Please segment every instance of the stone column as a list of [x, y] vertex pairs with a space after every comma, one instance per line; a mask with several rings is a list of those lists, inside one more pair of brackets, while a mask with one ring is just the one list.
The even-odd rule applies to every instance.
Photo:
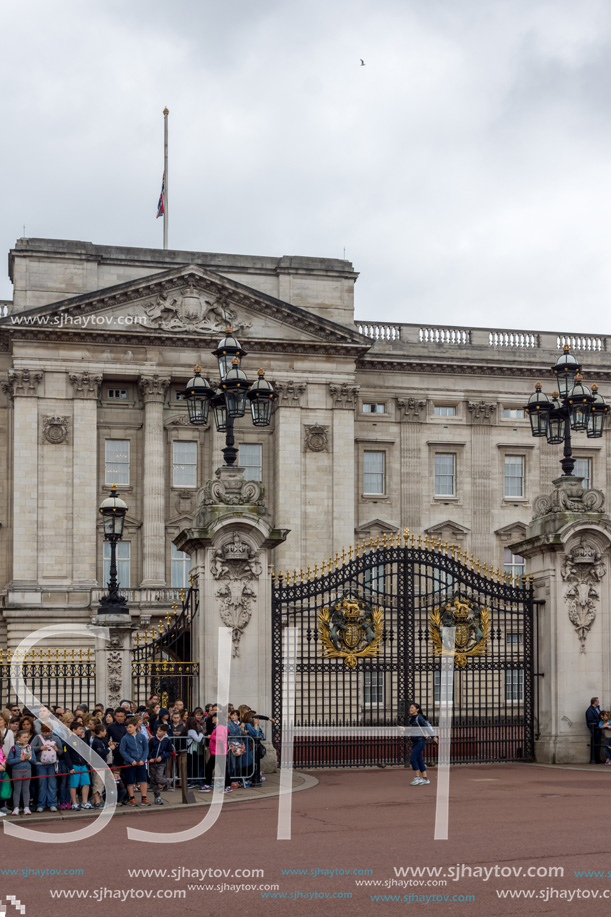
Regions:
[[275, 434], [274, 438], [275, 454], [275, 506], [279, 525], [292, 531], [290, 543], [280, 548], [275, 558], [278, 569], [301, 567], [303, 562], [302, 527], [302, 500], [301, 404], [306, 388], [306, 383], [287, 382], [274, 382], [274, 388], [278, 395], [279, 403], [275, 416]]
[[492, 504], [491, 467], [497, 456], [491, 456], [491, 427], [497, 407], [496, 403], [467, 401], [467, 406], [472, 422], [472, 440], [471, 444], [472, 464], [471, 476], [472, 484], [471, 549], [476, 557], [486, 557], [490, 547], [490, 523]]
[[426, 419], [426, 410], [427, 404], [425, 399], [408, 396], [397, 398], [398, 413], [402, 421], [400, 429], [400, 484], [401, 506], [401, 525], [419, 533], [421, 528], [422, 498], [422, 438], [421, 425]]
[[128, 615], [107, 615], [93, 614], [90, 619], [93, 626], [107, 628], [108, 639], [97, 638], [95, 648], [96, 670], [96, 696], [109, 706], [114, 707], [118, 706], [121, 700], [132, 698], [132, 635], [134, 631], [148, 627], [150, 623], [150, 616], [137, 616], [131, 619]]
[[13, 492], [13, 587], [36, 585], [38, 581], [38, 528], [38, 388], [43, 379], [43, 372], [24, 369], [9, 369], [6, 390], [14, 401], [13, 422], [14, 455], [12, 488]]
[[165, 436], [163, 424], [163, 407], [166, 391], [170, 383], [170, 378], [162, 378], [156, 374], [152, 376], [142, 376], [139, 381], [139, 387], [144, 403], [145, 416], [144, 421], [143, 504], [143, 524], [142, 535], [143, 569], [142, 587], [156, 587], [165, 585]]
[[192, 528], [181, 531], [174, 542], [180, 550], [190, 554], [199, 594], [199, 609], [195, 622], [195, 659], [200, 663], [200, 700], [207, 702], [216, 700], [218, 672], [217, 648], [219, 626], [231, 627], [233, 644], [230, 687], [230, 700], [236, 704], [245, 703], [263, 714], [270, 715], [272, 707], [271, 680], [271, 551], [285, 540], [288, 531], [274, 528], [263, 501], [263, 487], [256, 481], [245, 482], [240, 468], [221, 467], [216, 473], [216, 481], [206, 484]]
[[72, 524], [72, 582], [76, 585], [95, 585], [97, 581], [97, 552], [96, 525], [98, 517], [97, 424], [97, 402], [102, 375], [85, 372], [69, 372], [69, 379], [73, 388], [73, 487], [72, 504], [74, 508]]
[[590, 753], [590, 735], [586, 726], [584, 713], [592, 696], [599, 696], [604, 705], [611, 695], [610, 653], [611, 649], [610, 613], [611, 605], [609, 567], [611, 556], [611, 519], [603, 511], [604, 497], [602, 492], [594, 489], [584, 491], [578, 478], [564, 476], [554, 481], [553, 493], [540, 496], [534, 501], [534, 515], [524, 539], [510, 546], [513, 552], [526, 558], [527, 572], [534, 577], [535, 599], [543, 604], [534, 609], [539, 616], [538, 676], [539, 702], [539, 737], [536, 741], [536, 759], [544, 763], [588, 763]]
[[332, 474], [333, 478], [333, 539], [332, 552], [341, 551], [354, 542], [355, 534], [355, 468], [354, 445], [354, 414], [360, 386], [344, 383], [340, 385], [330, 384], [329, 388], [333, 405], [333, 443], [334, 457]]

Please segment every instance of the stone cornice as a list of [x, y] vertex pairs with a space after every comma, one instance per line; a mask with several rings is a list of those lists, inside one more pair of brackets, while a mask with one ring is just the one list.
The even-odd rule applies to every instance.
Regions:
[[103, 378], [102, 374], [98, 373], [90, 373], [88, 370], [83, 372], [71, 372], [68, 374], [69, 380], [73, 387], [74, 397], [84, 399], [97, 399], [99, 392], [99, 387]]
[[[552, 390], [554, 381], [551, 375], [549, 362], [531, 363], [527, 362], [516, 364], [513, 356], [508, 354], [506, 363], [491, 363], [473, 357], [471, 361], [454, 359], [448, 362], [447, 357], [440, 355], [438, 360], [423, 361], [403, 358], [389, 359], [357, 359], [356, 372], [393, 372], [436, 375], [445, 374], [485, 376], [502, 376], [532, 379], [549, 379], [549, 390]], [[611, 370], [604, 370], [594, 365], [588, 368], [588, 378], [597, 381], [611, 382]]]

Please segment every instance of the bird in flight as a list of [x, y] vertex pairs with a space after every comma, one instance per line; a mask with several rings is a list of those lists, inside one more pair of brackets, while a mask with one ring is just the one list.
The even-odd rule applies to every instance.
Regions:
[[363, 59], [360, 59], [360, 62], [361, 66], [365, 66], [365, 63]]

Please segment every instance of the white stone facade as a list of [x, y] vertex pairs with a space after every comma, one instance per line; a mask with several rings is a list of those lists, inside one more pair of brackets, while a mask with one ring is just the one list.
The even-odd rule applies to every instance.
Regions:
[[[357, 540], [404, 529], [433, 533], [502, 570], [507, 546], [522, 537], [532, 514], [532, 502], [559, 473], [560, 449], [532, 438], [528, 421], [518, 414], [539, 380], [552, 392], [551, 368], [566, 340], [583, 363], [586, 383], [598, 382], [603, 396], [611, 396], [611, 370], [606, 337], [583, 337], [547, 332], [508, 332], [354, 320], [355, 271], [348, 261], [310, 258], [272, 258], [121, 248], [69, 241], [23, 239], [9, 255], [15, 296], [0, 324], [0, 453], [2, 461], [0, 584], [3, 600], [0, 637], [13, 647], [22, 635], [55, 615], [64, 620], [88, 620], [103, 590], [103, 538], [97, 510], [111, 483], [106, 441], [127, 445], [118, 488], [129, 506], [124, 539], [131, 609], [160, 617], [168, 612], [174, 595], [172, 541], [193, 519], [198, 491], [222, 461], [223, 438], [211, 428], [191, 428], [178, 395], [198, 362], [210, 379], [218, 376], [213, 351], [228, 321], [248, 353], [242, 366], [252, 380], [261, 365], [280, 396], [270, 428], [256, 429], [247, 417], [236, 424], [236, 443], [260, 446], [262, 480], [273, 525], [291, 532], [274, 553], [275, 570], [312, 568]], [[576, 434], [573, 449], [590, 475], [590, 485], [607, 491], [611, 477], [609, 437], [597, 441]], [[174, 471], [175, 444], [191, 443], [196, 458], [182, 479]]]

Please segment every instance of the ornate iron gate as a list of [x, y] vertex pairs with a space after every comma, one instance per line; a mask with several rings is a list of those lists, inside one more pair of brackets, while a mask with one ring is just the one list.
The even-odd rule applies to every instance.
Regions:
[[[441, 627], [456, 626], [451, 757], [452, 762], [484, 762], [532, 759], [534, 751], [533, 696], [533, 586], [523, 577], [513, 577], [481, 564], [454, 546], [413, 535], [399, 535], [359, 544], [312, 571], [277, 576], [273, 585], [273, 695], [276, 724], [282, 719], [283, 632], [286, 627], [296, 627], [295, 694], [295, 726], [388, 726], [408, 724], [410, 701], [417, 701], [433, 726], [437, 723], [441, 691]], [[406, 763], [406, 742], [400, 738], [371, 736], [363, 738], [296, 738], [294, 764], [303, 767], [341, 767]], [[430, 742], [429, 759], [435, 759], [436, 747]], [[279, 749], [280, 725], [275, 736]]]
[[172, 615], [167, 615], [142, 636], [137, 635], [132, 653], [132, 671], [133, 697], [137, 704], [144, 704], [151, 694], [159, 695], [162, 706], [166, 707], [178, 699], [183, 700], [186, 709], [191, 710], [197, 701], [197, 689], [200, 664], [192, 660], [191, 645], [191, 626], [198, 609], [198, 590], [191, 586], [188, 590], [180, 590], [179, 597], [182, 606], [179, 611], [177, 601], [172, 606]]

